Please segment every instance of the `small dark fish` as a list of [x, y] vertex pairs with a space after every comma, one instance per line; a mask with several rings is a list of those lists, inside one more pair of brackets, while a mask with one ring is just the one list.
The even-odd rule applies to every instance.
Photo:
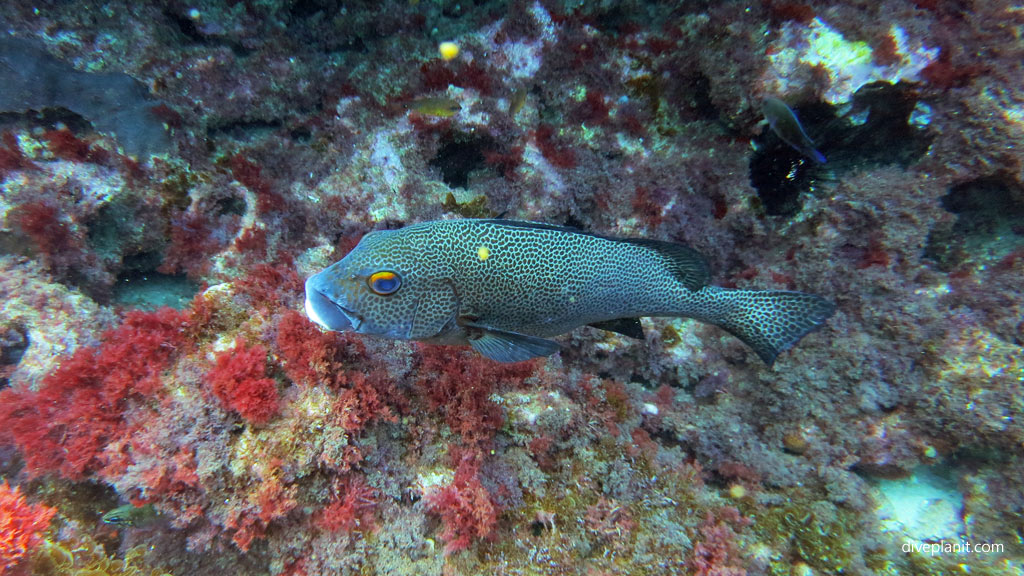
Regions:
[[101, 519], [105, 523], [122, 527], [145, 528], [156, 524], [162, 517], [160, 513], [152, 504], [148, 504], [141, 506], [135, 506], [129, 503], [118, 507], [105, 513]]
[[399, 229], [368, 233], [345, 258], [306, 280], [306, 311], [309, 318], [327, 330], [351, 330], [362, 334], [443, 344], [468, 344], [491, 360], [513, 362], [551, 354], [561, 349], [551, 338], [587, 324], [633, 336], [641, 335], [638, 316], [687, 317], [720, 326], [745, 342], [770, 366], [780, 352], [793, 346], [806, 334], [822, 326], [835, 310], [832, 304], [813, 294], [774, 290], [737, 290], [708, 286], [709, 268], [702, 255], [683, 245], [653, 240], [611, 238], [551, 225], [508, 220], [470, 219], [426, 222]]
[[772, 130], [781, 140], [805, 156], [819, 163], [826, 163], [826, 157], [815, 149], [815, 144], [806, 134], [794, 112], [780, 99], [772, 97], [766, 97], [762, 102], [762, 111]]

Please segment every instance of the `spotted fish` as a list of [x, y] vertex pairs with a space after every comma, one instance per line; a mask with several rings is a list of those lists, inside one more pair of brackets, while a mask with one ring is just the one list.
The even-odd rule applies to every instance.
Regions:
[[367, 335], [444, 344], [468, 344], [485, 356], [501, 362], [514, 362], [555, 353], [561, 346], [550, 338], [587, 324], [642, 338], [638, 316], [689, 317], [721, 327], [746, 342], [766, 364], [830, 318], [835, 306], [816, 295], [790, 291], [732, 290], [708, 285], [709, 269], [704, 256], [684, 245], [652, 240], [612, 238], [546, 224], [507, 220], [470, 219], [426, 222], [399, 229], [368, 233], [346, 257], [307, 279], [305, 308], [309, 318], [327, 330], [350, 330]]

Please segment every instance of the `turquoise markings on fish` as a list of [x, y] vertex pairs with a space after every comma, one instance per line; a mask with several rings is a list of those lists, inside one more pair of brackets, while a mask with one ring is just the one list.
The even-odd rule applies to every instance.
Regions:
[[778, 137], [795, 150], [819, 163], [826, 164], [826, 157], [816, 149], [814, 143], [804, 130], [796, 115], [782, 100], [772, 97], [766, 97], [762, 102], [762, 111], [771, 129]]
[[708, 285], [709, 269], [704, 257], [687, 246], [653, 240], [612, 238], [550, 225], [507, 220], [452, 220], [420, 223], [400, 229], [369, 233], [341, 260], [306, 280], [306, 309], [309, 318], [327, 330], [352, 330], [361, 334], [442, 344], [468, 344], [494, 361], [513, 362], [554, 353], [561, 348], [551, 338], [588, 324], [630, 335], [642, 334], [634, 319], [644, 316], [687, 317], [722, 327], [745, 342], [770, 366], [779, 354], [822, 325], [833, 314], [834, 305], [815, 295], [789, 291], [732, 290]]

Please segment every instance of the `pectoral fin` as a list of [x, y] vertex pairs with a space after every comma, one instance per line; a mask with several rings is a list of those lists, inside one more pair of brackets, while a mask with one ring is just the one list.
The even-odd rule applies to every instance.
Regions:
[[537, 357], [550, 355], [560, 350], [560, 346], [557, 342], [539, 337], [494, 329], [469, 323], [464, 325], [475, 333], [469, 338], [470, 345], [479, 353], [495, 361], [509, 363], [527, 360]]

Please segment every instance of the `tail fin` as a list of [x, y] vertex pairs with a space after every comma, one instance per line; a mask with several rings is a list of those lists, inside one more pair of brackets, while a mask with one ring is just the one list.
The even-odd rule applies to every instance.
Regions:
[[715, 292], [715, 297], [725, 300], [725, 306], [717, 307], [724, 312], [711, 321], [740, 339], [755, 351], [766, 364], [771, 366], [778, 355], [794, 345], [807, 334], [821, 327], [835, 310], [835, 305], [813, 294], [790, 291], [719, 290]]

